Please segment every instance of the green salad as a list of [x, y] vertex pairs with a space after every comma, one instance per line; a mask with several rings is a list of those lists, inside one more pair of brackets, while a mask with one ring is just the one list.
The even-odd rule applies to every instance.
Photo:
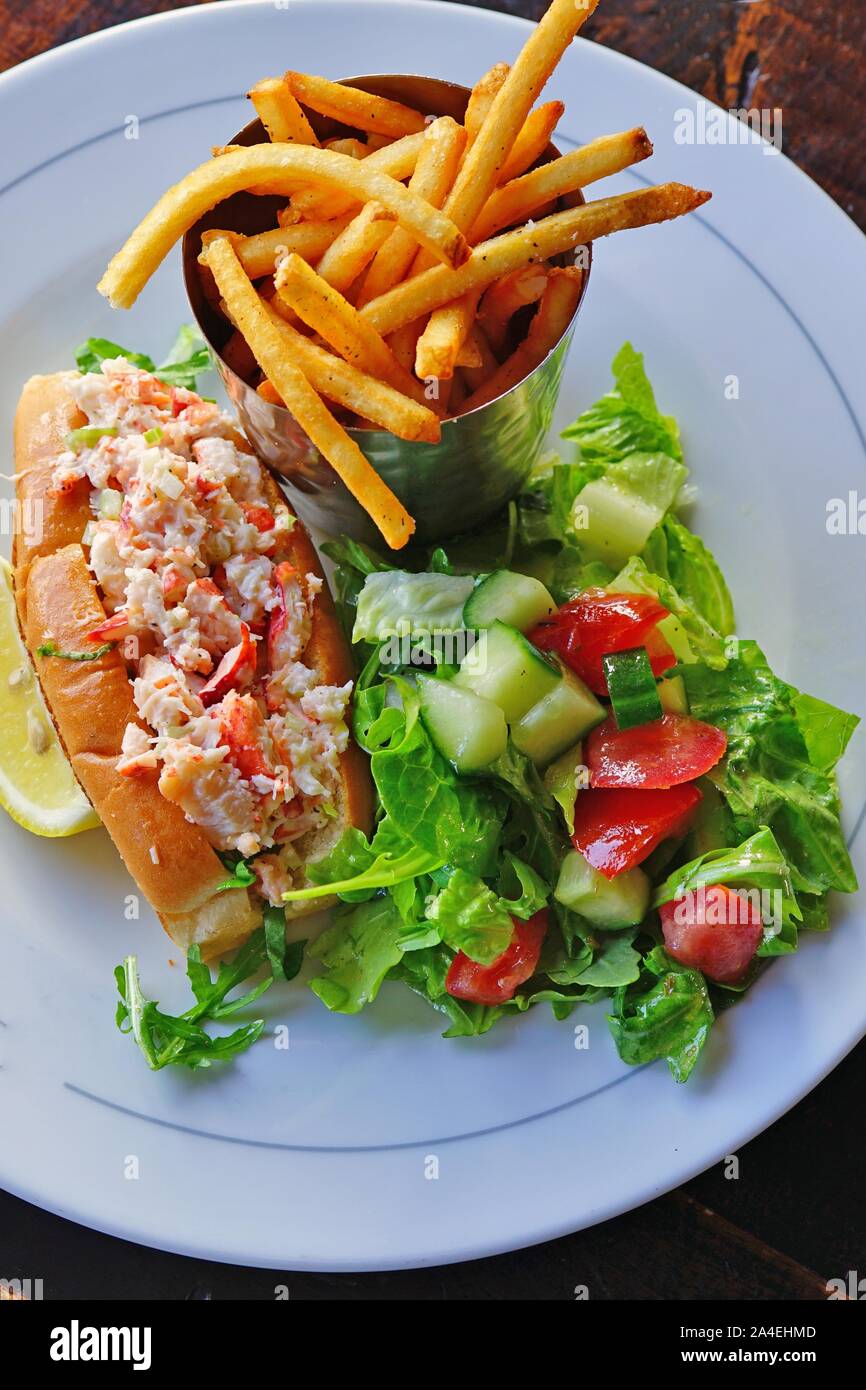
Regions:
[[[406, 985], [442, 1015], [445, 1038], [473, 1037], [538, 1004], [567, 1019], [580, 1005], [605, 999], [610, 1030], [622, 1060], [639, 1065], [664, 1057], [678, 1082], [688, 1079], [719, 1011], [747, 991], [773, 957], [796, 951], [800, 930], [827, 930], [829, 893], [857, 888], [842, 829], [835, 768], [859, 719], [794, 688], [773, 672], [755, 640], [736, 637], [730, 593], [715, 558], [683, 518], [691, 498], [677, 423], [659, 411], [639, 353], [626, 343], [613, 362], [614, 387], [564, 431], [568, 455], [543, 457], [520, 496], [484, 530], [394, 562], [345, 537], [324, 547], [335, 568], [335, 596], [358, 662], [352, 733], [369, 756], [378, 809], [372, 838], [349, 828], [328, 857], [307, 868], [313, 886], [286, 896], [291, 899], [339, 898], [330, 926], [306, 950], [317, 971], [310, 986], [328, 1010], [351, 1015], [373, 1004], [384, 981]], [[134, 972], [121, 972], [123, 1026], [131, 1019], [157, 1057], [200, 1065], [209, 1060], [204, 1001], [225, 999], [196, 959], [190, 963], [199, 1006], [183, 1020], [170, 1020], [139, 998]], [[278, 946], [279, 923], [268, 921], [269, 944], [249, 947], [249, 960], [287, 976]], [[252, 1025], [223, 1050], [228, 1056], [254, 1041]]]

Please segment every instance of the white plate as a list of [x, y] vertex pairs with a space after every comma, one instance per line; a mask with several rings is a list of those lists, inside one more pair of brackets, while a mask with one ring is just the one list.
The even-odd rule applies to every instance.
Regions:
[[[678, 1088], [661, 1064], [634, 1072], [618, 1063], [600, 1008], [589, 1013], [591, 1047], [577, 1050], [573, 1030], [541, 1008], [479, 1040], [441, 1042], [437, 1016], [401, 987], [385, 985], [377, 1005], [356, 1020], [329, 1015], [307, 989], [272, 990], [269, 1014], [291, 1026], [288, 1052], [261, 1043], [230, 1071], [150, 1076], [133, 1046], [114, 1031], [112, 968], [131, 947], [140, 952], [144, 985], [170, 1007], [185, 995], [171, 947], [146, 907], [138, 923], [124, 917], [131, 886], [103, 832], [50, 844], [2, 822], [3, 908], [0, 930], [0, 1180], [12, 1193], [91, 1226], [148, 1245], [244, 1264], [330, 1270], [404, 1267], [477, 1257], [555, 1236], [610, 1217], [684, 1181], [761, 1130], [812, 1088], [866, 1031], [866, 924], [855, 902], [839, 900], [832, 933], [777, 964], [717, 1027], [695, 1078]], [[569, 105], [563, 127], [571, 142], [644, 122], [656, 144], [656, 157], [617, 185], [674, 178], [716, 190], [700, 216], [601, 243], [562, 394], [560, 424], [608, 388], [608, 363], [625, 337], [644, 350], [662, 407], [678, 415], [701, 499], [696, 522], [731, 577], [742, 632], [762, 638], [774, 667], [794, 682], [852, 709], [863, 709], [863, 539], [826, 535], [826, 500], [866, 486], [861, 332], [866, 298], [864, 239], [851, 222], [789, 162], [754, 145], [681, 146], [675, 142], [676, 111], [697, 106], [693, 94], [644, 67], [582, 40], [572, 46], [550, 88]], [[414, 70], [470, 83], [496, 60], [514, 58], [529, 29], [525, 23], [473, 8], [414, 0], [292, 0], [199, 7], [116, 28], [23, 65], [0, 81], [7, 174], [0, 204], [0, 394], [7, 428], [24, 377], [70, 365], [75, 344], [95, 332], [159, 354], [187, 313], [175, 254], [128, 316], [110, 312], [93, 288], [108, 256], [160, 192], [248, 119], [242, 93], [260, 75], [289, 66], [328, 74]], [[863, 807], [866, 771], [861, 737], [845, 762], [843, 788], [850, 831]], [[739, 377], [739, 400], [726, 400], [725, 382]]]

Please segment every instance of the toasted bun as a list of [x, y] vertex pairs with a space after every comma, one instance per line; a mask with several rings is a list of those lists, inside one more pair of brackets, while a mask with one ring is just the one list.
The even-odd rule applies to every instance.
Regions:
[[[14, 425], [19, 502], [14, 550], [16, 596], [23, 634], [35, 664], [45, 698], [74, 771], [132, 875], [174, 941], [185, 950], [197, 943], [207, 959], [218, 957], [239, 946], [262, 921], [258, 901], [245, 889], [217, 891], [227, 872], [202, 831], [159, 792], [156, 771], [126, 778], [116, 768], [127, 723], [139, 723], [125, 661], [117, 649], [91, 662], [73, 662], [38, 656], [38, 647], [52, 641], [63, 651], [87, 648], [87, 635], [106, 615], [80, 541], [90, 516], [88, 483], [61, 496], [50, 492], [51, 468], [70, 429], [83, 422], [68, 388], [75, 374], [31, 378], [24, 389]], [[372, 818], [372, 791], [366, 759], [352, 743], [342, 758], [337, 818], [324, 831], [311, 834], [302, 848], [308, 862], [324, 855], [349, 823], [367, 829]], [[351, 659], [326, 585], [314, 604], [312, 634], [303, 658], [326, 684], [341, 684], [352, 677]], [[284, 555], [304, 571], [322, 575], [316, 552], [298, 520], [284, 544]], [[269, 475], [265, 476], [274, 502], [282, 499]]]

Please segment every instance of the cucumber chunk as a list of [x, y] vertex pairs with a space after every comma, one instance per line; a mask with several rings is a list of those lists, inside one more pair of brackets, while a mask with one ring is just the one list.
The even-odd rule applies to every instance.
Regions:
[[464, 607], [463, 617], [466, 628], [489, 628], [497, 619], [525, 633], [556, 610], [556, 606], [549, 592], [539, 580], [526, 575], [500, 569], [487, 576], [471, 593]]
[[579, 537], [581, 551], [589, 558], [602, 560], [614, 569], [625, 564], [631, 556], [642, 551], [651, 533], [662, 519], [664, 511], [641, 497], [613, 484], [604, 477], [588, 482], [577, 496], [576, 505], [580, 505], [582, 522]]
[[461, 773], [472, 773], [484, 769], [506, 750], [508, 735], [506, 720], [500, 708], [491, 701], [458, 686], [454, 682], [420, 676], [417, 682], [420, 694], [422, 718], [438, 751]]
[[606, 711], [586, 685], [569, 668], [562, 668], [561, 679], [555, 688], [529, 709], [525, 715], [512, 726], [512, 737], [515, 745], [538, 765], [544, 766], [580, 739], [605, 718]]
[[658, 684], [658, 693], [663, 711], [688, 715], [689, 711], [688, 701], [684, 679], [681, 675], [677, 675], [663, 678]]
[[511, 725], [516, 723], [530, 708], [558, 685], [560, 679], [559, 670], [515, 629], [496, 620], [490, 628], [482, 632], [477, 642], [464, 658], [454, 679], [458, 685], [498, 705]]
[[554, 895], [559, 902], [578, 913], [599, 929], [616, 930], [640, 924], [647, 912], [650, 898], [650, 881], [640, 867], [625, 871], [610, 880], [591, 866], [579, 851], [573, 849], [563, 862]]

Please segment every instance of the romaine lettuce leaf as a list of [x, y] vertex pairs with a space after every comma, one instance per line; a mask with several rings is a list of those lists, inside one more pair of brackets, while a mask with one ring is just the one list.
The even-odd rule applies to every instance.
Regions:
[[310, 982], [312, 989], [331, 1011], [349, 1014], [357, 1013], [375, 998], [386, 975], [403, 958], [399, 942], [403, 922], [391, 897], [385, 896], [341, 910], [335, 922], [308, 947], [308, 955], [325, 965], [325, 971]]
[[[460, 869], [454, 870], [444, 888], [427, 905], [426, 918], [437, 927], [440, 939], [455, 951], [461, 951], [479, 964], [489, 965], [508, 948], [514, 933], [513, 917], [526, 921], [545, 905], [550, 894], [550, 888], [529, 866], [512, 855], [508, 855], [501, 876], [500, 893], [494, 892], [483, 880]], [[518, 896], [506, 898], [501, 891], [511, 886], [512, 879]]]
[[663, 416], [658, 410], [653, 391], [645, 371], [643, 355], [626, 342], [611, 363], [616, 387], [578, 417], [563, 433], [564, 438], [576, 440], [580, 446], [582, 459], [606, 464], [618, 461], [633, 452], [664, 453], [681, 463], [682, 454], [677, 423], [672, 417]]
[[[832, 888], [853, 892], [858, 887], [841, 828], [839, 799], [834, 774], [826, 769], [827, 758], [836, 755], [850, 736], [852, 716], [833, 716], [799, 699], [797, 691], [774, 675], [757, 643], [742, 640], [725, 670], [712, 670], [706, 665], [682, 666], [692, 716], [723, 728], [728, 738], [728, 756], [708, 775], [724, 796], [734, 816], [738, 835], [754, 834], [763, 824], [770, 827], [791, 869], [794, 890], [819, 895]], [[820, 765], [814, 766], [801, 720], [809, 727]], [[827, 740], [828, 726], [834, 731]]]
[[734, 630], [733, 603], [725, 580], [717, 563], [703, 541], [674, 516], [668, 514], [648, 539], [642, 557], [650, 571], [671, 583], [683, 600], [720, 635], [727, 636]]
[[430, 572], [412, 573], [401, 569], [369, 573], [358, 595], [352, 641], [381, 642], [393, 635], [457, 631], [463, 628], [463, 607], [474, 587], [473, 577]]
[[645, 956], [639, 981], [616, 991], [613, 1012], [607, 1019], [621, 1058], [627, 1064], [640, 1065], [664, 1057], [676, 1082], [688, 1080], [715, 1018], [705, 978], [697, 971], [683, 966], [671, 959], [660, 946]]
[[705, 618], [685, 601], [672, 583], [649, 570], [643, 559], [634, 555], [609, 585], [611, 591], [633, 592], [657, 595], [671, 614], [658, 625], [660, 630], [672, 648], [679, 662], [688, 663], [702, 662], [716, 669], [723, 669], [727, 663], [724, 640]]

